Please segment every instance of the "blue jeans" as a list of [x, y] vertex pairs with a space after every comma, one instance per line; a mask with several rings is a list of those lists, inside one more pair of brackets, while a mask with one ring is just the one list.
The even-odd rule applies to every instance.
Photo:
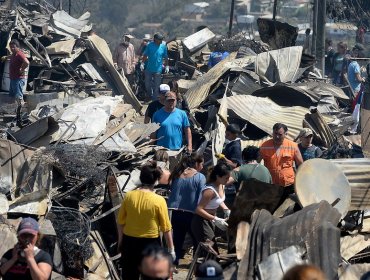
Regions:
[[12, 80], [11, 78], [10, 82], [9, 95], [14, 98], [17, 99], [23, 99], [23, 88], [25, 84], [25, 79], [16, 79]]
[[152, 100], [156, 100], [158, 99], [159, 87], [161, 83], [161, 73], [156, 73], [150, 72], [147, 70], [145, 70], [145, 85], [146, 91], [148, 96], [152, 98]]

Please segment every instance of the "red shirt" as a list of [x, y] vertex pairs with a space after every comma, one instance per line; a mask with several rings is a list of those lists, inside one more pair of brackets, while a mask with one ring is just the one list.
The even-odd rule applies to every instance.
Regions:
[[10, 57], [9, 74], [10, 79], [13, 80], [22, 78], [26, 77], [20, 72], [21, 65], [26, 61], [26, 57], [24, 53], [23, 52], [19, 50], [16, 54], [12, 54]]

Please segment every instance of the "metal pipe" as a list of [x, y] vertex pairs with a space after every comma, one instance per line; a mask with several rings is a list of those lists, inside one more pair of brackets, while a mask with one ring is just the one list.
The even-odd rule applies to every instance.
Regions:
[[277, 2], [279, 1], [275, 0], [274, 0], [273, 13], [273, 21], [277, 20], [276, 19], [277, 9]]

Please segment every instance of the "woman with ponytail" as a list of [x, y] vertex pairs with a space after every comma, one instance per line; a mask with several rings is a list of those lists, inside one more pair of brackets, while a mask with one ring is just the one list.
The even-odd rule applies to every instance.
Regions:
[[[191, 229], [197, 243], [209, 240], [214, 241], [214, 248], [217, 252], [217, 245], [215, 239], [215, 226], [226, 232], [228, 225], [226, 221], [230, 215], [230, 211], [224, 202], [225, 196], [224, 186], [228, 181], [231, 172], [231, 168], [225, 161], [221, 160], [214, 167], [210, 172], [207, 185], [202, 190], [199, 200], [191, 226]], [[224, 213], [224, 217], [220, 219], [216, 214], [219, 207], [223, 209]]]

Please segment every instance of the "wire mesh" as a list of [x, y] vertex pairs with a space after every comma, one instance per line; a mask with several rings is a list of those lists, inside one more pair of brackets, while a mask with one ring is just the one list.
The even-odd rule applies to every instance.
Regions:
[[89, 178], [94, 185], [102, 184], [105, 180], [106, 174], [101, 172], [102, 168], [104, 168], [104, 162], [110, 157], [110, 153], [101, 147], [91, 146], [80, 144], [76, 145], [72, 144], [58, 144], [60, 145], [48, 147], [44, 153], [50, 155], [54, 160], [54, 165], [66, 175], [83, 179]]
[[46, 217], [51, 220], [61, 246], [61, 250], [64, 256], [64, 262], [67, 267], [71, 269], [75, 269], [82, 268], [84, 262], [90, 258], [93, 254], [93, 249], [91, 239], [89, 238], [91, 227], [90, 219], [84, 214], [77, 210], [70, 208], [53, 206]]

